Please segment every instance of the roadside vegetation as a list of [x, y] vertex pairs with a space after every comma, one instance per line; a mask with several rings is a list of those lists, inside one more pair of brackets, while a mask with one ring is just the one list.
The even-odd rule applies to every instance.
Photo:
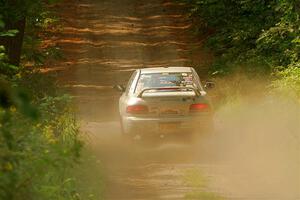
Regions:
[[21, 0], [5, 0], [0, 2], [0, 196], [0, 200], [43, 199], [81, 199], [74, 186], [75, 184], [71, 171], [79, 160], [82, 143], [79, 137], [79, 128], [73, 113], [71, 102], [71, 97], [59, 89], [54, 77], [40, 73], [40, 68], [46, 62], [52, 59], [56, 59], [61, 55], [55, 45], [46, 45], [42, 40], [51, 32], [58, 28], [58, 21], [51, 9], [52, 4], [57, 1]]
[[252, 79], [258, 77], [263, 77], [269, 80], [268, 89], [282, 92], [299, 99], [300, 91], [300, 7], [299, 1], [287, 0], [275, 1], [247, 0], [243, 1], [239, 0], [176, 0], [187, 4], [189, 14], [193, 22], [195, 33], [202, 37], [207, 37], [206, 46], [211, 50], [215, 57], [214, 62], [211, 68], [211, 75], [214, 77], [225, 77], [237, 73], [241, 73], [245, 74]]

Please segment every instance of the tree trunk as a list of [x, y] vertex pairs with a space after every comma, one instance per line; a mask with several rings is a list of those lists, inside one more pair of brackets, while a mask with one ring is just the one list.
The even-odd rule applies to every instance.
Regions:
[[19, 67], [22, 50], [24, 34], [25, 31], [26, 19], [24, 18], [16, 22], [5, 22], [6, 24], [6, 29], [9, 30], [14, 30], [12, 29], [18, 30], [18, 34], [17, 32], [16, 36], [10, 37], [6, 37], [4, 40], [4, 45], [8, 56], [9, 62], [9, 63], [15, 65]]
[[20, 6], [22, 2], [23, 1], [15, 0], [3, 0], [5, 1], [0, 0], [1, 4], [0, 5], [5, 6], [4, 14], [2, 15], [4, 23], [5, 23], [5, 29], [6, 31], [11, 30], [18, 30], [18, 32], [15, 36], [11, 37], [0, 37], [0, 45], [2, 45], [5, 47], [6, 51], [9, 61], [9, 63], [18, 66], [20, 63], [24, 34], [26, 22], [26, 11], [21, 7]]

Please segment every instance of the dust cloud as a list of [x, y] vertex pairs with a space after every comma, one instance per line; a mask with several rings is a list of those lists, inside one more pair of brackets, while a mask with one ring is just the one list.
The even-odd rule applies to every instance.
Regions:
[[[89, 138], [89, 155], [93, 155], [101, 164], [96, 163], [94, 167], [87, 167], [83, 169], [91, 176], [84, 176], [88, 183], [88, 187], [98, 191], [100, 178], [95, 177], [96, 171], [101, 171], [104, 176], [105, 199], [183, 199], [191, 189], [182, 183], [182, 174], [187, 170], [196, 168], [209, 178], [209, 190], [219, 194], [227, 199], [272, 200], [300, 200], [300, 109], [299, 102], [286, 98], [279, 94], [270, 94], [266, 92], [266, 82], [262, 80], [252, 80], [242, 76], [235, 76], [229, 80], [225, 79], [216, 80], [217, 88], [209, 92], [215, 102], [216, 109], [215, 116], [215, 133], [210, 135], [200, 135], [195, 142], [181, 136], [173, 138], [167, 136], [153, 141], [139, 141], [135, 143], [126, 143], [121, 136], [119, 121], [115, 115], [111, 116], [104, 113], [101, 119], [107, 118], [107, 120], [90, 122], [82, 125]], [[118, 107], [116, 102], [113, 107]], [[97, 183], [91, 185], [92, 181]]]
[[202, 50], [202, 39], [191, 35], [187, 18], [183, 15], [181, 5], [162, 4], [157, 0], [140, 1], [136, 0], [111, 0], [99, 1], [85, 0], [79, 1], [71, 0], [64, 3], [60, 9], [66, 24], [58, 43], [64, 50], [64, 54], [67, 60], [57, 65], [61, 84], [68, 86], [75, 98], [78, 117], [81, 123], [82, 132], [86, 140], [86, 151], [82, 157], [82, 165], [78, 171], [79, 188], [87, 193], [87, 199], [92, 199], [88, 196], [93, 192], [95, 199], [102, 199], [102, 194], [107, 199], [151, 199], [182, 199], [190, 189], [182, 184], [180, 173], [186, 169], [198, 167], [210, 177], [213, 190], [230, 199], [243, 199], [256, 200], [260, 199], [279, 200], [299, 199], [299, 114], [299, 105], [276, 95], [264, 95], [265, 88], [258, 81], [239, 76], [218, 80], [216, 91], [208, 92], [226, 98], [220, 104], [216, 102], [216, 132], [210, 139], [201, 137], [195, 145], [183, 141], [185, 136], [172, 143], [167, 136], [157, 144], [139, 147], [124, 143], [121, 137], [118, 109], [119, 94], [110, 87], [118, 83], [125, 83], [132, 70], [140, 67], [179, 66], [197, 65], [200, 77], [206, 76], [212, 55]]
[[219, 192], [230, 198], [253, 199], [264, 199], [293, 200], [300, 199], [300, 109], [299, 102], [289, 99], [278, 93], [266, 93], [265, 81], [259, 80], [252, 80], [244, 76], [236, 76], [229, 80], [217, 80], [219, 87], [216, 92], [221, 100], [216, 112], [215, 117], [216, 130], [214, 136], [208, 140], [202, 141], [202, 145], [205, 146], [205, 152], [209, 152], [212, 159], [216, 162], [220, 161], [222, 164], [215, 168], [212, 173], [215, 179], [214, 187], [219, 189]]

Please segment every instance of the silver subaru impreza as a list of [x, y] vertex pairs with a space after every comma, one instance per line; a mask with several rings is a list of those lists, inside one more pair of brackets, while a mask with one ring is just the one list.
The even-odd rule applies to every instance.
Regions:
[[212, 129], [213, 111], [212, 106], [207, 94], [203, 89], [213, 87], [213, 82], [208, 82], [204, 88], [200, 81], [199, 77], [194, 69], [190, 67], [160, 67], [158, 68], [145, 68], [134, 71], [126, 87], [119, 85], [116, 88], [123, 92], [119, 102], [119, 109], [121, 126], [124, 136], [135, 137], [137, 136], [142, 137], [147, 136], [173, 134], [178, 133], [184, 135], [191, 133], [200, 133]]

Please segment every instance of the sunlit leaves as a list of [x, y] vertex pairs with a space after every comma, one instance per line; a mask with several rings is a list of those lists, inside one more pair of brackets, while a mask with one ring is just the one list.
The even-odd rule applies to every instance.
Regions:
[[291, 66], [287, 68], [282, 70], [278, 70], [275, 74], [277, 78], [277, 79], [272, 82], [273, 93], [274, 92], [279, 92], [287, 96], [294, 97], [299, 100], [300, 100], [300, 64], [296, 65], [291, 65]]
[[212, 50], [216, 56], [214, 67], [211, 72], [214, 74], [220, 74], [220, 72], [227, 72], [233, 70], [237, 67], [243, 66], [245, 71], [257, 73], [264, 71], [268, 72], [273, 70], [277, 66], [281, 66], [286, 67], [299, 61], [299, 53], [300, 17], [300, 8], [299, 1], [289, 0], [272, 1], [250, 0], [184, 0], [191, 8], [191, 16], [199, 19], [195, 21], [197, 28], [197, 32], [207, 35], [204, 30], [211, 30], [208, 28], [213, 28], [213, 32], [207, 40], [207, 44]]

